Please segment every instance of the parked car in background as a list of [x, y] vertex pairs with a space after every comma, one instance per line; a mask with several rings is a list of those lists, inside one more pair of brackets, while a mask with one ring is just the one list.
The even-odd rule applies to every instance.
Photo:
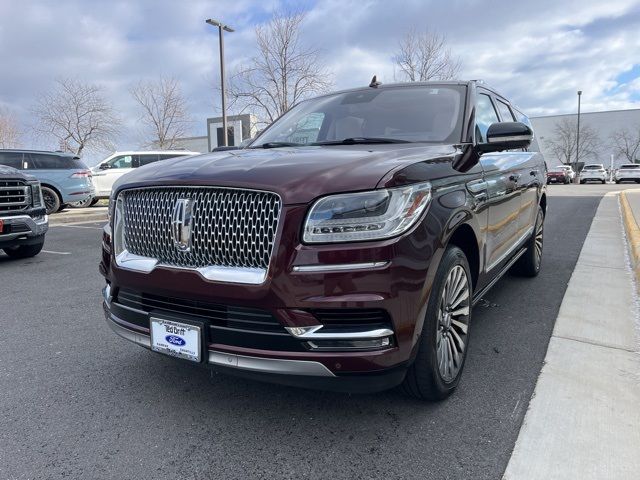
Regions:
[[78, 157], [72, 154], [60, 152], [29, 150], [13, 150], [1, 149], [0, 154], [0, 163], [26, 172], [39, 180], [42, 186], [42, 194], [48, 216], [62, 209], [72, 202], [89, 200], [94, 194], [94, 187], [91, 180], [92, 172]]
[[93, 205], [101, 199], [109, 199], [114, 182], [122, 176], [136, 168], [152, 163], [177, 157], [199, 155], [200, 153], [196, 152], [177, 150], [170, 150], [168, 151], [134, 151], [116, 152], [105, 159], [91, 169], [93, 176], [93, 181], [95, 188], [95, 194], [93, 198], [84, 202], [79, 202], [73, 205], [76, 207], [84, 207]]
[[567, 184], [571, 182], [568, 172], [563, 168], [559, 167], [555, 167], [547, 170], [547, 183], [551, 184], [552, 183], [558, 183]]
[[640, 182], [640, 164], [625, 164], [615, 171], [614, 178], [615, 182], [618, 184], [624, 181], [632, 181], [638, 183]]
[[604, 164], [589, 164], [584, 166], [580, 173], [580, 183], [583, 184], [590, 181], [596, 181], [605, 184], [607, 179], [607, 173], [603, 165]]
[[564, 170], [567, 174], [568, 180], [569, 178], [569, 183], [574, 181], [575, 177], [576, 177], [576, 173], [570, 165], [560, 165], [556, 167], [554, 167]]
[[546, 163], [531, 141], [535, 137], [527, 119], [508, 100], [484, 84], [473, 81], [379, 85], [334, 93], [301, 102], [272, 124], [244, 150], [218, 152], [140, 168], [117, 181], [112, 196], [110, 222], [103, 231], [100, 271], [105, 278], [104, 311], [108, 325], [121, 337], [152, 350], [234, 374], [292, 385], [348, 391], [380, 391], [401, 384], [408, 394], [424, 399], [443, 399], [456, 389], [466, 358], [473, 307], [506, 271], [532, 277], [540, 272], [546, 204]]
[[[34, 177], [12, 167], [0, 165], [0, 247], [8, 255], [15, 258], [23, 258], [32, 257], [38, 254], [44, 245], [45, 235], [48, 229], [48, 220], [43, 201], [40, 182]], [[2, 276], [3, 281], [11, 281], [6, 276]]]

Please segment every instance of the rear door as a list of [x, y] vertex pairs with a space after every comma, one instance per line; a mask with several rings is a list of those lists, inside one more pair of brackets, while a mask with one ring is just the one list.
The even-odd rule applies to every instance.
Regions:
[[[485, 259], [486, 271], [490, 271], [503, 261], [513, 249], [517, 239], [518, 227], [518, 216], [520, 208], [520, 197], [517, 187], [517, 164], [510, 152], [484, 153], [480, 159], [484, 172], [487, 191], [488, 213], [488, 219], [485, 249]], [[489, 126], [500, 121], [496, 108], [489, 92], [479, 89], [476, 98], [476, 127], [475, 134], [477, 143], [484, 143]]]

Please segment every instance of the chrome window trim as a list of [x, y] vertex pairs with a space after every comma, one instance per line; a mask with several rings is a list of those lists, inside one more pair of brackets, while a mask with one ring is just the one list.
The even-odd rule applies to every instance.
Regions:
[[298, 273], [326, 272], [337, 271], [341, 271], [364, 270], [380, 268], [387, 266], [390, 262], [386, 261], [379, 261], [377, 262], [368, 262], [345, 264], [336, 264], [314, 265], [302, 265], [293, 267], [292, 271]]

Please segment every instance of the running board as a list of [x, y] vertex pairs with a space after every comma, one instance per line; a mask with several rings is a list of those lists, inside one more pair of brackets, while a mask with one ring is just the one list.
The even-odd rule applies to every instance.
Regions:
[[527, 250], [527, 247], [522, 247], [500, 271], [491, 281], [489, 284], [484, 287], [481, 291], [474, 295], [472, 303], [472, 306], [474, 306], [481, 300], [482, 296], [486, 294], [502, 277], [513, 265]]

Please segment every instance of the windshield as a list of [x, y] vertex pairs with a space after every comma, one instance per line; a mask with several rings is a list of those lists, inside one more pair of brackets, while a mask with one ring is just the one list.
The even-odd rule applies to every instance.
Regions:
[[310, 145], [344, 143], [387, 143], [385, 141], [451, 143], [460, 142], [465, 93], [465, 86], [421, 86], [374, 88], [325, 96], [303, 102], [292, 109], [266, 130], [250, 147]]

